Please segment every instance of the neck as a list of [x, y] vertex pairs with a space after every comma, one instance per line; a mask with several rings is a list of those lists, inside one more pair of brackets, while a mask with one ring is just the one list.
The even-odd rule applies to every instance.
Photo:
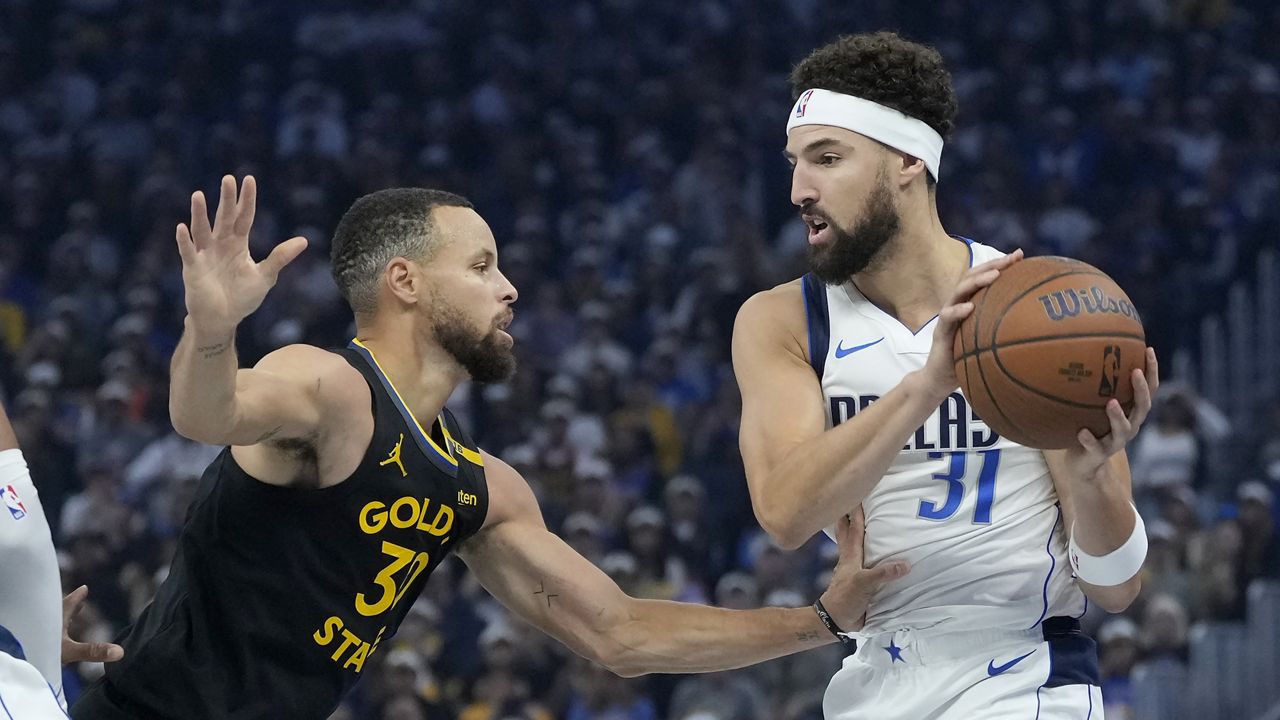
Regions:
[[899, 233], [884, 250], [884, 255], [876, 260], [868, 269], [854, 275], [852, 281], [865, 297], [912, 329], [921, 328], [937, 315], [950, 297], [957, 282], [970, 265], [970, 252], [966, 244], [949, 236], [942, 226], [932, 198], [924, 198], [925, 207], [919, 212], [902, 212]]
[[421, 333], [410, 323], [379, 322], [375, 320], [357, 329], [357, 339], [368, 348], [418, 421], [428, 430], [456, 387], [468, 377], [466, 371], [458, 365], [457, 361], [434, 342], [420, 342]]

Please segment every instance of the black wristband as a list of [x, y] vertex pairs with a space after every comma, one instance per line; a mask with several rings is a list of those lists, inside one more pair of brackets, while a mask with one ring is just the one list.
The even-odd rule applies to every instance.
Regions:
[[813, 603], [813, 608], [824, 625], [844, 646], [852, 652], [856, 650], [856, 641], [846, 636], [843, 631], [836, 623], [824, 606], [820, 598]]

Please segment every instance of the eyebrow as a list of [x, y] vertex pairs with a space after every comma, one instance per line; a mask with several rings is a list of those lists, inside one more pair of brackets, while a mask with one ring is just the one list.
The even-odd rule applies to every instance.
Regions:
[[[845, 145], [835, 138], [825, 137], [811, 142], [801, 150], [801, 154], [807, 154], [817, 150], [832, 146], [841, 146]], [[784, 149], [783, 154], [788, 161], [794, 161], [797, 156]]]

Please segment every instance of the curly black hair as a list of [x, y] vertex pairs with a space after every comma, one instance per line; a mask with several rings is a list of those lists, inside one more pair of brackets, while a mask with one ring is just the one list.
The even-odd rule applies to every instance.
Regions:
[[957, 101], [950, 74], [944, 67], [941, 55], [932, 47], [907, 40], [893, 31], [879, 32], [844, 36], [813, 51], [793, 69], [790, 77], [794, 100], [807, 89], [818, 88], [863, 98], [897, 110], [927, 124], [946, 139], [952, 130], [957, 109]]
[[431, 213], [438, 206], [473, 208], [472, 202], [461, 196], [440, 190], [416, 188], [393, 188], [375, 192], [357, 199], [340, 220], [333, 236], [331, 250], [331, 272], [342, 294], [358, 316], [372, 313], [376, 306], [378, 281], [387, 263], [397, 256], [418, 260], [427, 258], [437, 243]]

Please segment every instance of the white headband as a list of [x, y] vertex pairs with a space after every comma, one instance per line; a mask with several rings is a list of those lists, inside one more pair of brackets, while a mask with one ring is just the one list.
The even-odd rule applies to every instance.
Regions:
[[828, 125], [856, 132], [923, 161], [935, 180], [938, 179], [943, 140], [939, 133], [925, 123], [896, 110], [865, 99], [821, 89], [809, 89], [800, 95], [793, 108], [786, 128], [788, 133], [795, 127], [809, 125]]

